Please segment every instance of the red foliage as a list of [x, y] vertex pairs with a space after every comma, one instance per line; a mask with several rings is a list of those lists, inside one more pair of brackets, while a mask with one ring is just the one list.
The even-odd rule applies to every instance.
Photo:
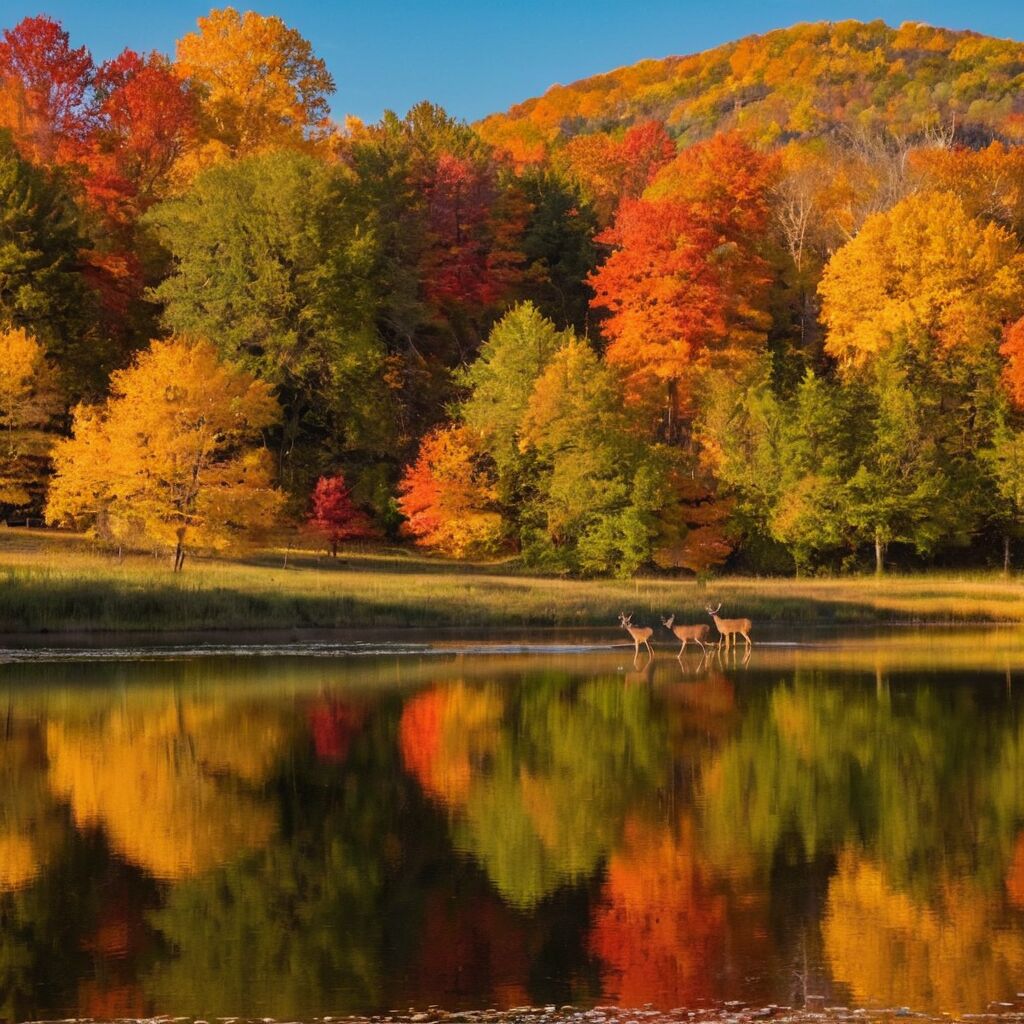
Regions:
[[1007, 361], [1003, 372], [1003, 382], [1016, 409], [1024, 409], [1024, 317], [1005, 329], [1003, 345], [999, 349]]
[[322, 477], [318, 481], [312, 497], [313, 509], [308, 521], [311, 528], [322, 535], [330, 545], [332, 556], [336, 556], [339, 543], [347, 540], [375, 538], [378, 534], [368, 516], [357, 507], [342, 474], [331, 477]]
[[309, 708], [308, 717], [316, 755], [318, 761], [340, 764], [346, 760], [352, 742], [361, 730], [366, 718], [366, 708], [343, 701], [320, 699]]
[[653, 180], [662, 167], [671, 161], [676, 154], [676, 146], [661, 121], [650, 120], [636, 125], [629, 129], [617, 147], [618, 162], [621, 169], [621, 196], [638, 197]]
[[767, 310], [768, 265], [760, 253], [769, 224], [769, 187], [775, 175], [775, 161], [751, 149], [735, 137], [717, 137], [686, 150], [663, 169], [641, 199], [622, 201], [613, 226], [598, 239], [617, 248], [589, 280], [596, 294], [592, 305], [611, 311], [603, 327], [610, 340], [606, 357], [625, 369], [634, 399], [649, 398], [659, 385], [667, 385], [671, 412], [685, 412], [694, 369], [713, 360], [735, 362], [763, 348], [770, 319]]
[[57, 21], [43, 15], [26, 18], [0, 36], [0, 78], [8, 97], [20, 110], [2, 112], [21, 150], [29, 159], [45, 164], [70, 162], [79, 157], [93, 122], [93, 113], [87, 100], [95, 66], [86, 47], [71, 48], [68, 34]]
[[116, 58], [103, 64], [96, 73], [97, 119], [90, 155], [90, 193], [102, 202], [105, 192], [123, 193], [133, 198], [142, 210], [159, 197], [174, 164], [194, 135], [197, 121], [196, 99], [165, 58], [155, 52], [143, 57], [130, 50], [126, 50]]

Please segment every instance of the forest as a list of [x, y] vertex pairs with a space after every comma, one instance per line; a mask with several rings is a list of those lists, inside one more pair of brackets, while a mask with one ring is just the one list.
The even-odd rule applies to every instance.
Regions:
[[329, 115], [336, 83], [311, 42], [276, 17], [215, 8], [167, 55], [130, 51], [100, 64], [51, 17], [29, 16], [0, 35], [0, 520], [86, 530], [111, 549], [161, 552], [180, 570], [188, 552], [221, 552], [242, 544], [404, 542], [448, 558], [515, 559], [528, 571], [586, 576], [735, 571], [806, 574], [934, 565], [1011, 567], [1024, 527], [1024, 101], [1024, 44], [921, 26], [823, 22], [750, 38], [697, 56], [648, 62], [566, 87], [470, 126], [428, 101], [370, 124]]

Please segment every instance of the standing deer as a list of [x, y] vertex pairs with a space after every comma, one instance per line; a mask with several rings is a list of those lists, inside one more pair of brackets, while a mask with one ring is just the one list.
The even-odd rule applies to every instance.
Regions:
[[641, 642], [645, 645], [653, 658], [653, 651], [650, 646], [649, 639], [653, 633], [653, 629], [649, 627], [637, 627], [632, 625], [631, 621], [632, 615], [627, 616], [625, 613], [620, 613], [619, 620], [621, 625], [629, 634], [633, 640], [635, 645], [635, 657], [639, 657], [639, 649]]
[[730, 645], [730, 639], [735, 644], [734, 638], [736, 634], [742, 635], [748, 648], [753, 645], [749, 635], [752, 626], [751, 619], [721, 619], [717, 614], [721, 607], [721, 602], [717, 607], [712, 609], [710, 605], [706, 606], [706, 610], [713, 620], [717, 629], [724, 640], [727, 650]]
[[681, 641], [682, 646], [677, 657], [681, 656], [687, 644], [691, 640], [700, 646], [702, 650], [706, 653], [705, 641], [710, 631], [710, 627], [706, 624], [686, 625], [674, 626], [675, 614], [666, 619], [662, 618], [662, 623], [667, 628]]

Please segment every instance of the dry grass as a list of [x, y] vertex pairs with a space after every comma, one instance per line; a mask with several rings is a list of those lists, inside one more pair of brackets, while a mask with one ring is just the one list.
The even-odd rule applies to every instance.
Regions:
[[747, 615], [757, 621], [815, 625], [831, 623], [916, 622], [990, 623], [1024, 621], [1024, 583], [988, 574], [928, 574], [885, 578], [853, 577], [830, 580], [723, 578], [702, 587], [692, 580], [580, 581], [523, 576], [504, 565], [454, 565], [401, 552], [350, 555], [336, 563], [309, 552], [292, 555], [289, 568], [283, 569], [281, 553], [268, 551], [246, 560], [192, 560], [182, 575], [172, 575], [167, 562], [136, 554], [120, 559], [101, 551], [81, 536], [23, 529], [0, 529], [0, 632], [91, 630], [154, 630], [448, 626], [464, 627], [571, 626], [613, 623], [620, 609], [633, 611], [639, 622], [673, 610], [680, 621], [702, 621], [707, 600], [722, 601], [725, 614]]

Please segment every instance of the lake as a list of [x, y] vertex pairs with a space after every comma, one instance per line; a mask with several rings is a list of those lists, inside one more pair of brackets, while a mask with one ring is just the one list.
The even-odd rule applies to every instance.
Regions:
[[608, 648], [614, 632], [507, 638], [222, 645], [0, 650], [0, 1016], [12, 1020], [169, 1015], [304, 1018], [443, 1007], [452, 1010], [545, 1005], [700, 1008], [725, 1002], [979, 1012], [1024, 992], [1024, 632], [929, 630], [789, 638], [705, 659], [666, 648], [635, 666], [632, 648]]

